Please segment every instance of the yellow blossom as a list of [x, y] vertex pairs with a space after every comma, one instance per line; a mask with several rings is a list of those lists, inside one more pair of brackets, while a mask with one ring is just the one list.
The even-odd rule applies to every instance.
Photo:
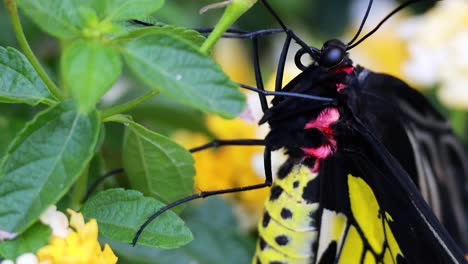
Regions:
[[[196, 189], [201, 191], [225, 189], [229, 188], [252, 185], [260, 183], [264, 180], [264, 176], [257, 173], [252, 164], [254, 156], [262, 154], [262, 147], [242, 146], [226, 146], [215, 149], [206, 150], [194, 153], [195, 163], [197, 174], [195, 178], [196, 185]], [[227, 139], [255, 138], [255, 132], [256, 124], [250, 124], [238, 118], [234, 120], [225, 120], [216, 116], [208, 116], [206, 120], [208, 128], [215, 134], [217, 138]], [[264, 199], [269, 191], [266, 189], [255, 191], [250, 191], [233, 194], [236, 197], [245, 205], [251, 213], [258, 214], [262, 211]], [[174, 135], [174, 139], [188, 148], [203, 145], [211, 140], [207, 137], [199, 134], [184, 132], [179, 132]]]
[[50, 244], [40, 249], [37, 253], [40, 263], [57, 264], [108, 264], [117, 262], [117, 258], [110, 247], [106, 244], [102, 251], [97, 238], [98, 240], [98, 227], [95, 219], [91, 219], [89, 222], [85, 223], [82, 214], [69, 210], [66, 211], [71, 215], [70, 222], [70, 226], [73, 230], [68, 233], [64, 239], [53, 235]]

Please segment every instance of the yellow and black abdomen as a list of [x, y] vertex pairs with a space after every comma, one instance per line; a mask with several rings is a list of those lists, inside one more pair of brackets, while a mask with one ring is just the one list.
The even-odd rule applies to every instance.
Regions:
[[319, 207], [318, 202], [310, 202], [310, 197], [308, 197], [318, 185], [317, 173], [314, 173], [306, 166], [298, 164], [293, 167], [290, 172], [274, 181], [269, 199], [265, 202], [265, 211], [263, 216], [258, 225], [259, 235], [256, 252], [252, 264], [267, 263], [297, 264], [310, 263], [315, 258], [314, 253], [317, 247], [318, 230], [317, 221], [317, 211]]

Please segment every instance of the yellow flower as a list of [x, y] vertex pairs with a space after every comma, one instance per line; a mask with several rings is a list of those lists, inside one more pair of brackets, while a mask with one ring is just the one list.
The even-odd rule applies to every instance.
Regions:
[[[195, 178], [196, 189], [200, 191], [217, 190], [250, 185], [261, 183], [264, 179], [263, 173], [257, 173], [253, 165], [253, 161], [254, 157], [262, 155], [263, 147], [241, 146], [227, 146], [214, 149], [210, 149], [194, 153], [195, 163], [197, 174]], [[250, 124], [238, 118], [234, 120], [225, 120], [216, 116], [208, 116], [206, 120], [207, 126], [219, 139], [232, 139], [255, 138], [255, 134], [256, 124]], [[229, 197], [234, 197], [241, 201], [252, 214], [259, 215], [262, 210], [264, 200], [268, 192], [267, 188], [259, 190], [250, 191], [233, 194]], [[200, 134], [185, 132], [177, 132], [172, 137], [181, 144], [188, 148], [202, 145], [210, 141], [209, 138]]]
[[106, 244], [102, 251], [97, 238], [98, 240], [98, 227], [95, 219], [91, 219], [89, 222], [85, 223], [82, 214], [69, 209], [67, 212], [71, 215], [70, 222], [70, 227], [73, 229], [63, 238], [53, 235], [50, 244], [40, 249], [37, 253], [40, 263], [57, 264], [104, 264], [115, 263], [117, 262], [117, 258], [110, 247]]

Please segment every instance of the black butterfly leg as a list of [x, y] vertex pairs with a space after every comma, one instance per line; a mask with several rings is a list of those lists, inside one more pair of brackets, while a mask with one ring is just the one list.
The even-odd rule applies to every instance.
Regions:
[[255, 146], [253, 145], [263, 146], [265, 145], [264, 140], [260, 139], [241, 139], [225, 140], [215, 139], [215, 140], [200, 146], [192, 148], [189, 151], [192, 153], [196, 152], [210, 148], [214, 148], [222, 146]]
[[[216, 139], [212, 141], [200, 146], [188, 150], [193, 153], [204, 150], [210, 148], [214, 148], [224, 146], [265, 146], [264, 140], [260, 139], [244, 139], [222, 140]], [[91, 195], [95, 190], [99, 184], [103, 182], [106, 179], [117, 174], [124, 172], [124, 168], [117, 168], [108, 172], [96, 179], [93, 183], [88, 189], [84, 198], [83, 201], [87, 201]]]
[[[222, 38], [244, 39], [249, 38], [256, 38], [261, 37], [267, 35], [278, 33], [282, 33], [285, 31], [282, 29], [264, 29], [250, 32], [248, 31], [239, 30], [235, 29], [228, 29], [222, 36]], [[211, 28], [204, 28], [202, 29], [193, 29], [196, 31], [200, 33], [200, 34], [207, 35], [213, 31], [215, 29]]]
[[125, 172], [123, 168], [117, 168], [110, 171], [109, 171], [95, 180], [92, 185], [88, 188], [84, 198], [83, 197], [83, 202], [87, 201], [91, 195], [95, 190], [100, 183], [101, 183], [106, 179], [117, 174]]
[[277, 68], [277, 70], [275, 82], [275, 91], [280, 91], [282, 88], [282, 84], [285, 66], [287, 56], [288, 52], [291, 42], [292, 37], [288, 34], [284, 42], [281, 54], [279, 60]]
[[[253, 46], [253, 59], [256, 84], [259, 89], [265, 91], [260, 67], [259, 58], [258, 40], [257, 38], [253, 38], [252, 42]], [[261, 105], [263, 113], [264, 112], [269, 109], [268, 108], [268, 102], [267, 102], [265, 94], [258, 93], [259, 98]]]
[[148, 218], [139, 228], [136, 233], [132, 241], [132, 245], [135, 246], [141, 234], [144, 230], [152, 221], [165, 212], [170, 209], [187, 202], [198, 199], [222, 194], [240, 192], [252, 190], [259, 189], [271, 186], [272, 182], [271, 154], [270, 148], [266, 146], [265, 148], [264, 155], [265, 183], [246, 186], [212, 191], [207, 191], [196, 194], [191, 195], [166, 205], [162, 207], [155, 213]]

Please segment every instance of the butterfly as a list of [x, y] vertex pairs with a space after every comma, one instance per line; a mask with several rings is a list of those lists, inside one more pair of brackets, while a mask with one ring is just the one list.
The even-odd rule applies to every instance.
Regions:
[[[320, 49], [308, 46], [284, 24], [266, 0], [261, 1], [277, 20], [287, 35], [278, 65], [275, 92], [264, 91], [257, 58], [255, 65], [257, 88], [240, 85], [244, 88], [258, 92], [264, 115], [259, 123], [270, 125], [270, 131], [265, 139], [218, 140], [191, 150], [195, 152], [214, 146], [231, 145], [264, 145], [265, 183], [223, 190], [202, 192], [168, 205], [149, 218], [135, 236], [134, 243], [147, 224], [166, 210], [186, 201], [225, 193], [251, 190], [271, 186], [271, 193], [265, 204], [265, 211], [258, 225], [259, 237], [253, 263], [285, 264], [296, 263], [466, 263], [461, 247], [467, 249], [467, 231], [465, 209], [465, 188], [468, 169], [464, 162], [467, 156], [461, 144], [455, 137], [448, 123], [423, 96], [395, 77], [374, 72], [354, 64], [347, 52], [369, 37], [390, 17], [406, 6], [417, 1], [408, 1], [393, 11], [373, 30], [357, 40], [372, 5], [371, 0], [360, 28], [354, 38], [347, 43], [337, 40], [327, 41]], [[282, 75], [289, 46], [293, 40], [301, 46], [295, 57], [296, 66], [303, 72], [282, 88]], [[271, 151], [283, 149], [288, 157], [273, 181], [271, 169]], [[253, 38], [254, 48], [258, 48], [257, 38], [266, 32], [250, 33], [231, 31], [241, 37]], [[309, 65], [303, 65], [301, 59], [306, 54], [314, 61]], [[270, 108], [265, 97], [274, 96]]]

